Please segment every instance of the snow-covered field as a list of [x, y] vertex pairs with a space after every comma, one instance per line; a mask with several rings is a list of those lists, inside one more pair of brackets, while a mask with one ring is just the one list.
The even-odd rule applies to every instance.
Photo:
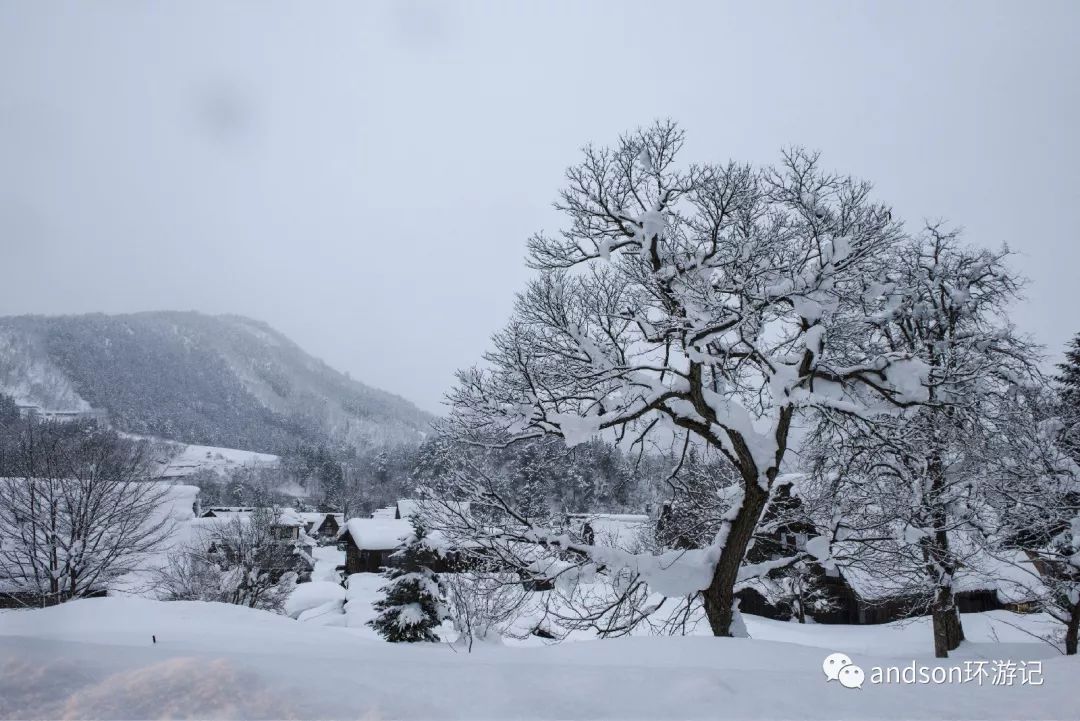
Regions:
[[232, 448], [198, 445], [186, 445], [173, 444], [178, 446], [177, 452], [162, 465], [161, 474], [166, 477], [177, 478], [193, 474], [199, 471], [209, 470], [223, 476], [238, 468], [275, 467], [280, 463], [280, 457], [276, 455]]
[[[969, 639], [948, 663], [961, 666], [972, 660], [1042, 660], [1042, 685], [953, 684], [949, 685], [874, 685], [869, 682], [871, 666], [934, 665], [926, 619], [900, 626], [805, 626], [746, 617], [751, 639], [645, 637], [531, 646], [480, 645], [471, 654], [444, 644], [390, 644], [374, 639], [369, 630], [298, 622], [284, 616], [234, 606], [194, 602], [159, 602], [134, 597], [80, 600], [49, 609], [0, 612], [0, 718], [328, 718], [453, 719], [1000, 718], [1080, 718], [1077, 689], [1080, 659], [1063, 657], [1013, 626], [1037, 624], [1040, 619], [998, 612], [963, 617]], [[833, 651], [845, 652], [868, 673], [862, 689], [848, 689], [824, 679], [822, 660]]]

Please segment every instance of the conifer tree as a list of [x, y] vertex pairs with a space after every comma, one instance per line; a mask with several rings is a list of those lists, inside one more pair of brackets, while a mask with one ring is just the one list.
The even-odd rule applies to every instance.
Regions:
[[1080, 333], [1077, 333], [1069, 343], [1065, 353], [1066, 359], [1064, 363], [1059, 363], [1057, 367], [1061, 372], [1056, 378], [1062, 389], [1062, 396], [1072, 405], [1076, 405], [1080, 398]]
[[1060, 403], [1058, 414], [1064, 424], [1060, 441], [1067, 453], [1076, 461], [1080, 461], [1080, 332], [1070, 340], [1065, 353], [1065, 362], [1057, 364], [1060, 373], [1055, 377], [1058, 387]]
[[368, 624], [387, 640], [393, 642], [439, 641], [436, 630], [442, 620], [448, 617], [443, 586], [438, 577], [431, 569], [438, 558], [438, 551], [430, 542], [426, 530], [418, 520], [413, 519], [413, 534], [407, 538], [404, 547], [392, 556], [397, 565], [387, 569], [384, 573], [389, 582], [379, 590], [386, 595], [373, 606], [380, 614]]

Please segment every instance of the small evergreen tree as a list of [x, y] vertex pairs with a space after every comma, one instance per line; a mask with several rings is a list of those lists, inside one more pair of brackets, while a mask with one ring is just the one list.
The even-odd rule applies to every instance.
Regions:
[[1069, 343], [1065, 355], [1065, 362], [1057, 364], [1060, 373], [1056, 378], [1062, 389], [1062, 395], [1065, 400], [1075, 405], [1080, 401], [1080, 332]]
[[392, 556], [398, 565], [387, 569], [384, 573], [389, 582], [379, 590], [386, 595], [373, 606], [380, 614], [368, 624], [387, 640], [393, 642], [439, 641], [434, 629], [449, 615], [444, 600], [444, 588], [437, 575], [430, 569], [438, 557], [438, 550], [431, 545], [426, 530], [420, 522], [413, 518], [413, 533], [406, 541], [404, 547]]
[[1057, 412], [1064, 424], [1060, 441], [1063, 448], [1074, 461], [1080, 462], [1080, 332], [1069, 343], [1065, 353], [1065, 362], [1056, 365], [1060, 372], [1055, 378], [1058, 388], [1060, 406]]

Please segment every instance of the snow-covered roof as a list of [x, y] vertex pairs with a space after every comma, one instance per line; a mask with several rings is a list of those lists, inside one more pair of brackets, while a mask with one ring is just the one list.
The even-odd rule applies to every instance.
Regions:
[[313, 524], [317, 529], [328, 517], [332, 517], [337, 521], [339, 525], [344, 521], [344, 514], [340, 513], [324, 512], [300, 512], [299, 515], [305, 524]]
[[[1023, 552], [1017, 551], [1003, 554], [998, 557], [982, 552], [972, 554], [956, 572], [952, 585], [955, 593], [966, 593], [982, 591], [993, 591], [1001, 603], [1020, 603], [1038, 598], [1045, 590], [1036, 568]], [[899, 597], [911, 592], [911, 587], [899, 578], [883, 573], [874, 573], [861, 566], [837, 561], [836, 564], [845, 581], [862, 600], [870, 602]]]
[[354, 518], [348, 520], [338, 535], [339, 539], [349, 535], [358, 548], [365, 550], [390, 550], [398, 548], [404, 539], [413, 533], [412, 525], [409, 521], [390, 518]]
[[425, 505], [437, 512], [440, 509], [445, 509], [455, 513], [468, 514], [470, 510], [469, 502], [449, 501], [434, 501], [419, 499], [399, 499], [396, 505], [397, 512], [396, 517], [403, 519], [408, 519], [423, 512]]
[[376, 509], [372, 514], [372, 519], [395, 519], [397, 512], [397, 505], [393, 506], [389, 506], [384, 508]]
[[586, 523], [593, 530], [595, 544], [628, 550], [638, 550], [642, 534], [647, 531], [651, 520], [647, 515], [639, 514], [569, 514], [568, 518], [571, 524], [580, 530]]
[[294, 509], [290, 508], [282, 508], [278, 518], [278, 524], [282, 526], [295, 527], [305, 525], [305, 522], [300, 513]]
[[[253, 512], [258, 509], [252, 507], [213, 507], [204, 510], [203, 515], [199, 520], [212, 520], [217, 519], [227, 521], [235, 518], [244, 521], [249, 520]], [[288, 527], [300, 527], [305, 525], [304, 514], [290, 508], [281, 508], [277, 520], [277, 525]], [[326, 514], [317, 514], [319, 518], [323, 518]]]
[[1019, 603], [1033, 600], [1044, 594], [1046, 590], [1032, 561], [1022, 551], [1014, 551], [992, 556], [987, 553], [980, 553], [957, 573], [953, 586], [955, 592], [960, 593], [970, 591], [993, 590], [1001, 603]]
[[843, 579], [859, 598], [867, 602], [881, 601], [902, 596], [909, 592], [909, 588], [892, 577], [872, 573], [860, 566], [837, 561], [836, 565]]
[[185, 521], [192, 519], [193, 515], [193, 508], [200, 490], [197, 486], [182, 484], [168, 484], [162, 506], [162, 512], [172, 520]]
[[645, 514], [623, 514], [601, 513], [573, 513], [568, 515], [569, 518], [603, 521], [627, 524], [637, 524], [650, 522], [649, 516]]

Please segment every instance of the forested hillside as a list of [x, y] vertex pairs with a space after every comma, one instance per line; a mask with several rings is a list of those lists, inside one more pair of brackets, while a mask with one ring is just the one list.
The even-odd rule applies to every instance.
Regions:
[[358, 448], [389, 443], [419, 442], [427, 432], [430, 417], [405, 399], [354, 381], [304, 352], [293, 342], [264, 323], [238, 316], [210, 316], [192, 312], [150, 312], [126, 315], [30, 316], [0, 318], [0, 390], [21, 402], [52, 410], [105, 409], [116, 429], [185, 442], [275, 452], [303, 443], [342, 443]]

